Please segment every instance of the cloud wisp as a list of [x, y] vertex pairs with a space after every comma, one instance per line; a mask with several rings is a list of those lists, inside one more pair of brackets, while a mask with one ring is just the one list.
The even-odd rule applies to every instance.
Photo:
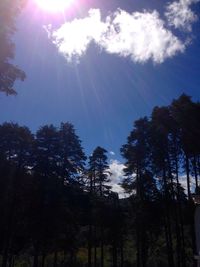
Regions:
[[115, 152], [114, 151], [110, 151], [109, 153], [111, 156], [115, 156]]
[[119, 9], [108, 16], [103, 21], [100, 9], [90, 9], [87, 17], [65, 22], [59, 29], [50, 29], [50, 26], [46, 27], [50, 38], [57, 47], [60, 53], [62, 53], [68, 61], [76, 60], [77, 62], [85, 54], [91, 43], [95, 44], [102, 50], [110, 54], [115, 54], [119, 56], [131, 58], [132, 61], [140, 63], [144, 63], [150, 60], [155, 63], [162, 63], [165, 59], [173, 57], [178, 53], [184, 52], [187, 45], [187, 42], [180, 39], [168, 28], [172, 26], [182, 30], [191, 30], [192, 23], [197, 20], [197, 17], [190, 8], [191, 4], [200, 1], [198, 0], [181, 0], [178, 2], [173, 2], [167, 5], [165, 14], [166, 20], [161, 19], [160, 15], [156, 10], [130, 13], [121, 9]]
[[165, 15], [167, 19], [169, 25], [174, 27], [177, 29], [187, 31], [191, 31], [192, 29], [192, 25], [198, 18], [196, 14], [192, 11], [191, 6], [191, 5], [196, 3], [200, 1], [198, 0], [181, 0], [178, 2], [174, 2], [170, 3], [167, 5]]

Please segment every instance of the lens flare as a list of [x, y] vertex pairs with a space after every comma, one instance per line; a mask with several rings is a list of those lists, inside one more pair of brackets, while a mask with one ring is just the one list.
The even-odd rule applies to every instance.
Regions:
[[72, 4], [73, 0], [35, 0], [37, 5], [38, 5], [38, 7], [48, 12], [54, 13], [56, 12], [60, 12], [64, 10], [70, 6]]

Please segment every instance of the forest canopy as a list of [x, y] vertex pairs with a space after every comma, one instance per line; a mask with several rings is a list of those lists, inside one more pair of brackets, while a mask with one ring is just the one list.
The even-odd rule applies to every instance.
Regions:
[[[169, 106], [155, 107], [149, 117], [141, 118], [134, 122], [133, 129], [128, 136], [127, 141], [121, 148], [121, 153], [125, 160], [124, 175], [121, 179], [121, 185], [130, 194], [127, 198], [119, 199], [117, 193], [113, 192], [109, 184], [111, 177], [106, 149], [98, 145], [87, 159], [83, 149], [81, 139], [77, 136], [74, 126], [69, 122], [61, 123], [59, 127], [52, 125], [41, 126], [34, 135], [28, 127], [6, 122], [0, 125], [0, 212], [1, 216], [0, 225], [0, 261], [2, 267], [18, 265], [23, 262], [24, 266], [42, 267], [47, 266], [101, 266], [126, 267], [130, 266], [145, 267], [165, 266], [172, 267], [193, 266], [193, 256], [196, 252], [194, 230], [194, 209], [193, 194], [199, 194], [200, 158], [200, 102], [193, 102], [189, 96], [183, 94], [172, 102]], [[185, 179], [186, 188], [179, 180]]]

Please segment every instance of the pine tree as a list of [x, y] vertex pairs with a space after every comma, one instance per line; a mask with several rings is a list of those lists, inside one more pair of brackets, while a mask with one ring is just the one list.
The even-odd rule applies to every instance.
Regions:
[[154, 197], [157, 200], [158, 192], [155, 181], [152, 174], [150, 172], [151, 163], [150, 158], [151, 153], [149, 140], [150, 138], [150, 126], [149, 122], [147, 118], [142, 118], [144, 119], [137, 120], [134, 125], [134, 129], [133, 129], [128, 137], [127, 143], [121, 149], [122, 156], [126, 159], [124, 172], [127, 177], [122, 183], [123, 187], [129, 191], [133, 193], [132, 201], [133, 201], [132, 205], [134, 209], [135, 216], [136, 236], [137, 258], [137, 267], [145, 267], [147, 263], [148, 253], [148, 239], [146, 219], [147, 211], [145, 203], [149, 201], [153, 201]]
[[[108, 184], [110, 180], [109, 177], [110, 175], [109, 168], [107, 160], [107, 154], [106, 156], [107, 151], [103, 148], [98, 146], [93, 152], [91, 156], [89, 158], [89, 180], [90, 186], [92, 193], [93, 193], [100, 197], [100, 202], [97, 201], [96, 204], [95, 208], [98, 212], [98, 214], [94, 219], [94, 266], [97, 266], [97, 253], [96, 248], [97, 242], [96, 238], [97, 230], [97, 216], [101, 214], [103, 212], [104, 204], [103, 206], [104, 200], [104, 198], [108, 195], [110, 188]], [[101, 267], [104, 267], [104, 232], [103, 219], [101, 215], [99, 220], [100, 226], [100, 243], [101, 257], [100, 261]], [[91, 255], [91, 242], [89, 239], [89, 259], [88, 261], [90, 265], [91, 259], [90, 260]], [[89, 230], [91, 231], [91, 226], [89, 226]]]
[[95, 192], [101, 196], [108, 194], [110, 187], [108, 184], [110, 180], [109, 177], [110, 175], [109, 168], [107, 160], [107, 154], [106, 156], [107, 151], [103, 148], [98, 146], [93, 152], [91, 156], [89, 158], [89, 166], [90, 182], [92, 189]]
[[[24, 176], [23, 172], [27, 172], [28, 170], [30, 160], [33, 137], [29, 129], [25, 127], [21, 127], [17, 124], [9, 123], [5, 123], [0, 126], [0, 151], [2, 163], [6, 166], [9, 166], [8, 173], [8, 182], [5, 184], [4, 191], [3, 205], [6, 207], [4, 215], [5, 228], [4, 235], [3, 253], [2, 266], [5, 267], [7, 263], [9, 250], [11, 252], [16, 234], [16, 226], [19, 222], [18, 203], [22, 185], [22, 177]], [[12, 253], [9, 254], [12, 256]]]
[[69, 184], [68, 183], [74, 184], [83, 185], [83, 179], [85, 168], [85, 163], [86, 157], [83, 151], [79, 137], [76, 135], [75, 130], [73, 125], [69, 123], [61, 123], [59, 131], [59, 161], [60, 175], [63, 180], [63, 183]]

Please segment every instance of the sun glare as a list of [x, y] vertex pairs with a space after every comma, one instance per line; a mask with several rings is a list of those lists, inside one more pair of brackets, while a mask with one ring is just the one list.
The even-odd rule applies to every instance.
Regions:
[[59, 12], [64, 10], [70, 6], [70, 4], [74, 1], [72, 0], [35, 0], [38, 6], [42, 9], [48, 12]]

